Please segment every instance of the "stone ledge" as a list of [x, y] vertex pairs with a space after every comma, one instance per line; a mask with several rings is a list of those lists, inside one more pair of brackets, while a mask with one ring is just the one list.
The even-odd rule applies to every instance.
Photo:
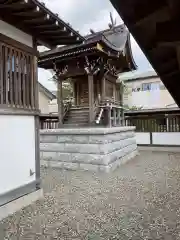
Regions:
[[112, 133], [117, 133], [130, 131], [134, 131], [135, 129], [135, 127], [134, 126], [130, 127], [132, 126], [128, 127], [121, 127], [103, 128], [70, 128], [64, 129], [66, 128], [60, 129], [50, 129], [40, 130], [41, 135], [90, 135], [88, 134], [95, 135], [104, 135]]
[[68, 143], [75, 144], [73, 143], [80, 144], [85, 144], [83, 143], [92, 144], [103, 144], [115, 142], [117, 141], [135, 137], [135, 133], [132, 131], [129, 131], [125, 132], [121, 132], [112, 134], [102, 135], [61, 135], [60, 136], [54, 135], [47, 135], [45, 134], [40, 136], [40, 141], [45, 144], [48, 143]]
[[10, 215], [11, 215], [25, 207], [26, 207], [36, 201], [43, 198], [43, 190], [41, 189], [39, 190], [38, 190], [22, 197], [15, 200], [0, 207], [0, 221], [9, 216]]
[[[127, 144], [122, 147], [119, 143], [120, 148], [117, 147], [113, 149], [111, 150], [113, 151], [102, 154], [98, 152], [94, 153], [86, 152], [61, 152], [55, 152], [45, 151], [41, 152], [41, 160], [47, 161], [58, 162], [59, 165], [61, 163], [59, 162], [71, 163], [75, 163], [82, 164], [80, 163], [102, 165], [107, 165], [112, 162], [116, 161], [117, 158], [122, 157], [130, 152], [132, 152], [137, 146], [135, 142], [130, 143], [132, 144]], [[108, 147], [107, 145], [107, 150], [109, 150]]]
[[68, 129], [44, 130], [42, 135], [41, 131], [41, 164], [50, 167], [56, 167], [64, 169], [69, 169], [73, 170], [82, 169], [93, 171], [102, 171], [109, 172], [110, 164], [114, 164], [120, 161], [131, 153], [136, 150], [137, 146], [135, 138], [134, 127], [115, 127], [113, 128], [90, 128]]
[[48, 167], [57, 168], [67, 170], [73, 170], [71, 171], [80, 170], [97, 172], [101, 172], [110, 173], [108, 172], [113, 171], [117, 168], [131, 160], [137, 155], [138, 155], [138, 151], [136, 148], [135, 150], [130, 153], [129, 153], [126, 155], [117, 159], [112, 163], [108, 165], [99, 165], [84, 163], [86, 162], [80, 163], [70, 163], [64, 162], [50, 161], [42, 160], [41, 162], [41, 166]]
[[110, 153], [119, 149], [119, 148], [123, 148], [136, 142], [136, 141], [134, 137], [130, 137], [132, 138], [121, 139], [118, 141], [116, 141], [108, 143], [103, 144], [103, 143], [96, 144], [94, 143], [55, 143], [57, 142], [51, 143], [40, 143], [40, 151], [43, 152], [52, 152], [52, 157], [54, 156], [54, 152], [67, 153], [77, 153], [84, 154], [88, 153], [89, 154], [97, 154], [104, 155]]

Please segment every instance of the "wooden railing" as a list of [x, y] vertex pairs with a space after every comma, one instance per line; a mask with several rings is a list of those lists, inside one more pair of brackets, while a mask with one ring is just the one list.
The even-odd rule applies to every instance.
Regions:
[[59, 124], [59, 121], [57, 113], [56, 115], [41, 115], [40, 118], [40, 129], [57, 129]]
[[73, 102], [69, 101], [65, 103], [64, 106], [63, 120], [64, 122], [64, 119], [69, 111], [72, 105], [72, 103]]
[[125, 120], [125, 125], [128, 126], [136, 126], [136, 132], [180, 132], [180, 114], [161, 115], [161, 114], [149, 116], [145, 115], [146, 116], [141, 115], [133, 116], [127, 116], [127, 114], [126, 113]]
[[[121, 107], [119, 102], [111, 101], [113, 99], [105, 99], [105, 100], [100, 102], [99, 109], [99, 113], [96, 119], [95, 120], [96, 124], [99, 124], [103, 122], [104, 127], [105, 126], [110, 126], [108, 127], [115, 126], [122, 126], [123, 124], [122, 107]], [[101, 121], [102, 120], [104, 121]]]
[[[99, 113], [96, 118], [95, 120], [96, 124], [100, 124], [102, 117], [104, 123], [104, 118], [110, 118], [105, 122], [107, 123], [108, 121], [109, 126], [125, 125], [126, 126], [135, 126], [136, 128], [136, 132], [180, 132], [180, 113], [170, 114], [155, 114], [143, 115], [145, 114], [134, 115], [134, 116], [127, 113], [125, 113], [125, 117], [124, 118], [120, 115], [118, 115], [118, 111], [122, 109], [121, 108], [117, 108], [109, 106], [109, 107], [105, 106], [101, 106], [100, 108], [99, 106]], [[40, 128], [43, 129], [53, 129], [58, 128], [58, 115], [53, 114], [51, 115], [41, 115], [40, 118]], [[116, 111], [112, 110], [116, 108]]]

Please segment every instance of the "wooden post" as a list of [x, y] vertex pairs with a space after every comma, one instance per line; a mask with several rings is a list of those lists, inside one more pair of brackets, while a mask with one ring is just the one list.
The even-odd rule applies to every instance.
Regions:
[[113, 111], [113, 126], [116, 126], [117, 122], [116, 119], [116, 108], [114, 106]]
[[93, 80], [94, 82], [94, 78], [93, 74], [88, 74], [88, 85], [89, 101], [89, 123], [91, 124], [93, 122], [94, 118], [94, 111], [93, 107], [94, 103], [94, 84]]
[[112, 127], [111, 118], [111, 107], [108, 107], [107, 110], [107, 123], [108, 127], [112, 128], [110, 127]]
[[106, 81], [104, 76], [101, 80], [101, 101], [104, 101], [105, 99], [105, 83], [106, 85], [105, 81]]
[[74, 105], [77, 106], [77, 83], [75, 82], [73, 82], [73, 95], [74, 101]]
[[76, 92], [77, 96], [76, 94], [77, 97], [76, 102], [77, 106], [80, 105], [79, 94], [80, 96], [80, 88], [79, 81], [76, 81]]
[[118, 109], [118, 125], [121, 125], [121, 109]]
[[124, 105], [123, 99], [124, 91], [124, 87], [122, 84], [120, 87], [120, 103], [122, 108], [121, 109], [121, 115], [122, 119], [124, 115], [123, 103]]
[[116, 100], [116, 86], [117, 85], [113, 84], [113, 95], [114, 103]]
[[63, 123], [63, 103], [62, 88], [62, 79], [59, 78], [58, 81], [58, 92], [57, 96], [59, 97], [57, 97], [58, 103], [58, 113], [59, 123], [59, 127], [61, 127]]

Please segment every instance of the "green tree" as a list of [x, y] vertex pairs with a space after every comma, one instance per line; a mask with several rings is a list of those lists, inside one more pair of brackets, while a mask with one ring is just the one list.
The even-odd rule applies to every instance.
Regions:
[[[71, 80], [70, 78], [65, 81], [63, 81], [62, 86], [63, 91], [62, 96], [63, 94], [63, 100], [70, 100], [73, 96], [73, 90]], [[51, 73], [53, 74], [52, 78], [49, 79], [49, 81], [53, 81], [56, 85], [57, 88], [57, 83], [58, 79], [56, 74], [53, 72]]]

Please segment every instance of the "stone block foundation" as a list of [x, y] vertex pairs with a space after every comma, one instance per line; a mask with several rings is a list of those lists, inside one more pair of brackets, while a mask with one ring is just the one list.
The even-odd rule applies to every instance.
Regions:
[[41, 130], [40, 139], [41, 163], [43, 166], [59, 168], [73, 170], [82, 169], [80, 170], [98, 171], [109, 172], [110, 170], [114, 170], [122, 164], [128, 161], [137, 155], [137, 146], [135, 138], [134, 127], [116, 127], [112, 128], [83, 128], [65, 129], [45, 130]]

